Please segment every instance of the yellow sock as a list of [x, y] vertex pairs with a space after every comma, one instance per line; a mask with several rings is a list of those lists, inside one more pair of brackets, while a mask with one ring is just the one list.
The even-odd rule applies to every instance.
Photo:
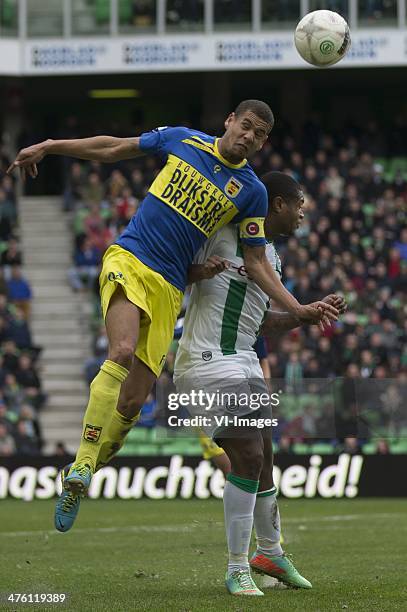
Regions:
[[126, 437], [128, 433], [139, 419], [140, 413], [130, 419], [122, 415], [116, 408], [113, 412], [109, 426], [107, 427], [105, 435], [100, 446], [99, 452], [96, 463], [96, 471], [97, 471], [106, 465], [118, 452], [123, 445]]
[[92, 382], [90, 386], [90, 396], [83, 423], [83, 429], [81, 442], [76, 456], [75, 463], [88, 464], [93, 472], [95, 471], [96, 463], [104, 433], [110, 422], [113, 413], [117, 405], [121, 386], [129, 373], [127, 369], [107, 359], [102, 365], [98, 374]]

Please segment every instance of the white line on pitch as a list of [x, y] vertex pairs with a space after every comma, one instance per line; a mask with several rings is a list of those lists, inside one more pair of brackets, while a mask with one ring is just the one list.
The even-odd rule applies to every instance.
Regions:
[[[184, 525], [143, 525], [116, 527], [88, 528], [77, 528], [72, 531], [72, 534], [80, 534], [92, 532], [99, 533], [118, 533], [122, 532], [127, 533], [178, 533], [180, 532], [187, 533], [197, 528], [201, 528], [207, 524], [205, 521]], [[283, 524], [290, 523], [301, 524], [307, 522], [334, 522], [360, 520], [375, 519], [390, 519], [406, 515], [403, 513], [375, 513], [373, 514], [353, 514], [316, 516], [314, 517], [282, 518]], [[9, 537], [40, 536], [61, 535], [55, 530], [34, 530], [28, 531], [0, 532], [0, 537]], [[218, 521], [209, 523], [211, 528], [217, 527], [223, 529], [223, 523]]]

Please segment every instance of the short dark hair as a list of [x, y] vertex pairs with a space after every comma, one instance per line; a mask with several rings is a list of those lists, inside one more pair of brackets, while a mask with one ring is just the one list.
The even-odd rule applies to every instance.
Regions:
[[236, 117], [246, 112], [250, 111], [254, 113], [258, 118], [264, 121], [272, 127], [273, 127], [274, 123], [274, 116], [272, 111], [268, 104], [259, 100], [251, 99], [242, 101], [236, 108], [234, 112], [235, 112]]
[[270, 204], [277, 196], [281, 197], [288, 203], [296, 199], [297, 200], [302, 190], [300, 184], [290, 175], [282, 172], [272, 171], [260, 176], [261, 180], [266, 187]]

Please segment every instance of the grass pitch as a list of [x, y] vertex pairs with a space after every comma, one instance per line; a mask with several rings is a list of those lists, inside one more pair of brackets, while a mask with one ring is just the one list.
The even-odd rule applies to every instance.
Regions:
[[[312, 612], [331, 610], [367, 611], [406, 610], [407, 592], [405, 573], [407, 530], [407, 500], [279, 500], [286, 551], [293, 554], [296, 566], [313, 584], [313, 590], [266, 589], [264, 598], [234, 598], [226, 593], [223, 582], [227, 558], [223, 525], [223, 509], [221, 501], [117, 501], [84, 501], [75, 527], [68, 534], [59, 534], [52, 529], [54, 503], [50, 501], [23, 502], [14, 500], [0, 501], [0, 591], [2, 595], [0, 609], [11, 610], [35, 609], [83, 612], [106, 611], [193, 612], [197, 611], [238, 612], [270, 610]], [[5, 594], [13, 593], [67, 593], [66, 604], [8, 604]], [[262, 587], [263, 578], [257, 577], [258, 586]]]

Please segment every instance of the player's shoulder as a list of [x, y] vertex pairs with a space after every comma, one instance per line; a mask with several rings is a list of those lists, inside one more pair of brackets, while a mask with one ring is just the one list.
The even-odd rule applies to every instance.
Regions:
[[252, 187], [252, 192], [254, 193], [263, 194], [267, 195], [267, 191], [266, 187], [255, 172], [250, 164], [246, 162], [246, 164], [242, 169], [245, 175], [245, 179], [248, 184]]
[[160, 130], [165, 129], [169, 135], [175, 139], [180, 140], [186, 139], [190, 138], [199, 141], [212, 142], [214, 141], [214, 137], [207, 134], [198, 130], [184, 126], [168, 126], [164, 128], [157, 128]]

